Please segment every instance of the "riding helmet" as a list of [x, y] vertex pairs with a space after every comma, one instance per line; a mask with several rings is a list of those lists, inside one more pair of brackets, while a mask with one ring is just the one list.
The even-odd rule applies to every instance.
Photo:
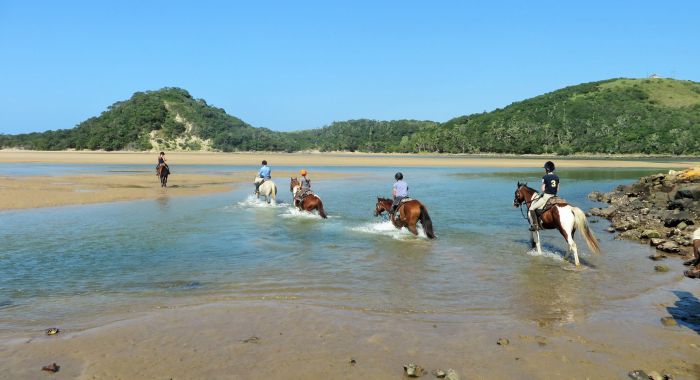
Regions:
[[267, 165], [267, 161], [265, 160], [263, 160], [262, 163], [262, 165]]
[[301, 169], [300, 171], [300, 175], [304, 176], [307, 175], [307, 171], [305, 169]]
[[161, 151], [160, 154], [161, 155], [165, 155], [165, 153]]
[[553, 162], [551, 161], [547, 161], [544, 165], [544, 169], [548, 172], [552, 172], [555, 170], [555, 166]]
[[397, 180], [402, 180], [403, 178], [403, 174], [401, 172], [397, 172], [394, 177]]

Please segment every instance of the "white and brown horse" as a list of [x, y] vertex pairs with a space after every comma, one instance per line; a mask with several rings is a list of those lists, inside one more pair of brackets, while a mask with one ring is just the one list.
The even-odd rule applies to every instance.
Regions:
[[[310, 212], [314, 210], [318, 210], [318, 215], [325, 219], [327, 218], [327, 214], [326, 214], [320, 197], [311, 191], [310, 193], [301, 200], [294, 199], [294, 205], [301, 210], [304, 211]], [[290, 191], [295, 197], [299, 190], [300, 192], [301, 185], [299, 181], [296, 177], [290, 177]]]
[[[597, 254], [601, 252], [598, 242], [590, 228], [584, 212], [579, 208], [564, 203], [560, 203], [551, 207], [540, 215], [541, 225], [543, 229], [557, 229], [565, 239], [568, 245], [567, 258], [572, 251], [574, 255], [574, 262], [576, 266], [580, 265], [578, 254], [577, 246], [574, 240], [574, 234], [577, 229], [581, 230], [587, 244], [591, 251]], [[524, 205], [528, 208], [538, 194], [535, 190], [527, 186], [527, 183], [522, 183], [518, 182], [513, 203], [515, 207], [520, 207]], [[541, 254], [541, 247], [538, 230], [531, 233], [531, 244]]]

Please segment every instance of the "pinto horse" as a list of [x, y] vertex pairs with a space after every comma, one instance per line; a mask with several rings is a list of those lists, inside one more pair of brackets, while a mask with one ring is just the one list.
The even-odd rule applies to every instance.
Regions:
[[[566, 258], [573, 252], [575, 265], [580, 266], [577, 248], [574, 238], [574, 234], [577, 229], [580, 229], [590, 250], [596, 254], [600, 254], [600, 248], [598, 242], [590, 228], [584, 212], [579, 208], [566, 204], [556, 204], [540, 215], [541, 225], [543, 229], [557, 229], [568, 243], [568, 247]], [[538, 194], [535, 190], [527, 186], [527, 183], [522, 183], [518, 182], [513, 204], [516, 208], [524, 205], [528, 208]], [[531, 233], [531, 245], [541, 253], [541, 247], [538, 230]]]
[[[301, 210], [310, 212], [317, 209], [319, 216], [325, 219], [327, 218], [321, 199], [315, 193], [311, 192], [300, 201], [294, 199], [294, 205]], [[300, 190], [301, 186], [298, 178], [294, 177], [290, 177], [290, 191], [294, 196]]]
[[427, 236], [430, 240], [435, 238], [431, 219], [425, 206], [417, 200], [413, 199], [400, 204], [397, 209], [400, 215], [398, 219], [391, 212], [393, 201], [389, 199], [378, 197], [375, 209], [375, 216], [378, 216], [385, 211], [391, 215], [391, 220], [394, 226], [398, 229], [405, 227], [416, 236], [418, 233], [416, 226], [419, 219]]
[[160, 180], [161, 186], [162, 187], [167, 187], [167, 183], [168, 177], [170, 173], [169, 169], [167, 165], [162, 164], [158, 166], [157, 170], [157, 174]]

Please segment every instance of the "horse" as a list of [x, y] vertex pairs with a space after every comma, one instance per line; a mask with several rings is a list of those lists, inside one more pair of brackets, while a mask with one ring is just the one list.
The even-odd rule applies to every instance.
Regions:
[[[317, 210], [319, 215], [320, 216], [325, 219], [327, 218], [321, 199], [315, 193], [311, 192], [306, 196], [299, 202], [294, 198], [294, 205], [301, 210], [310, 212], [313, 210]], [[300, 189], [300, 183], [297, 177], [290, 177], [290, 191], [294, 196]]]
[[425, 206], [417, 200], [413, 199], [403, 202], [398, 206], [397, 211], [401, 215], [398, 219], [391, 212], [393, 201], [389, 199], [378, 197], [375, 207], [375, 216], [378, 216], [385, 211], [391, 215], [392, 224], [398, 229], [405, 227], [416, 236], [418, 233], [416, 223], [420, 220], [427, 237], [432, 240], [436, 237], [433, 230], [432, 221]]
[[[573, 252], [575, 265], [578, 267], [580, 264], [578, 254], [577, 246], [574, 240], [574, 234], [577, 229], [580, 229], [590, 250], [594, 253], [599, 254], [600, 248], [597, 240], [590, 228], [584, 212], [580, 208], [564, 203], [553, 205], [540, 215], [541, 225], [543, 229], [557, 229], [568, 244], [568, 249], [565, 257], [567, 260], [571, 252]], [[527, 183], [522, 183], [518, 182], [513, 203], [514, 207], [530, 206], [538, 193], [533, 189], [527, 186]], [[541, 253], [541, 247], [538, 230], [531, 233], [531, 248], [537, 248], [538, 253]]]
[[[258, 191], [255, 193], [258, 200], [261, 195], [265, 197], [266, 203], [270, 204], [272, 200], [276, 200], [277, 188], [275, 184], [272, 180], [266, 180], [258, 187]], [[257, 178], [253, 180], [255, 181]]]
[[158, 166], [157, 170], [157, 174], [160, 179], [161, 187], [167, 187], [167, 180], [170, 173], [169, 168], [167, 165], [162, 164]]

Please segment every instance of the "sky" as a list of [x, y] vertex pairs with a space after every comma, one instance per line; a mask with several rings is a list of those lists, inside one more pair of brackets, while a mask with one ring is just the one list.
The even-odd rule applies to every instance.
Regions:
[[570, 85], [616, 77], [646, 77], [653, 73], [666, 77], [700, 81], [700, 1], [581, 1], [359, 1], [62, 1], [0, 0], [0, 133], [10, 134], [71, 128], [89, 117], [98, 115], [114, 102], [127, 99], [135, 92], [178, 86], [252, 125], [282, 131], [318, 128], [336, 121], [363, 118], [384, 120], [415, 119], [443, 122], [457, 116], [491, 110]]

